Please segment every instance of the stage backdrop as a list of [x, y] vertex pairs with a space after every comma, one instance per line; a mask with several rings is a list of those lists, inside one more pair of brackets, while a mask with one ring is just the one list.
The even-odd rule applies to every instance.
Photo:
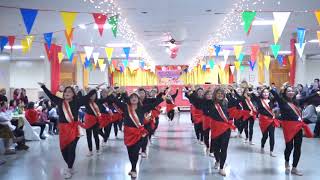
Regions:
[[182, 85], [183, 83], [183, 82], [180, 78], [181, 74], [182, 76], [182, 71], [189, 67], [186, 65], [169, 65], [165, 66], [159, 65], [155, 67], [157, 78], [158, 76], [158, 85], [169, 85], [173, 84], [178, 85]]

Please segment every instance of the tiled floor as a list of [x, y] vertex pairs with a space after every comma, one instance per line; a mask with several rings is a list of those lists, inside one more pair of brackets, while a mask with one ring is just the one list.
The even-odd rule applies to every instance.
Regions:
[[[223, 178], [217, 174], [213, 167], [214, 162], [212, 158], [205, 156], [203, 146], [197, 143], [195, 139], [192, 125], [188, 113], [182, 113], [179, 120], [176, 118], [174, 123], [169, 125], [164, 117], [161, 117], [159, 129], [153, 142], [149, 147], [149, 158], [139, 161], [139, 170], [138, 179], [142, 180], [179, 179], [183, 180], [214, 179], [251, 180], [320, 180], [320, 150], [319, 139], [304, 139], [301, 159], [298, 167], [306, 174], [302, 177], [285, 175], [283, 154], [284, 146], [283, 137], [281, 129], [276, 129], [276, 142], [275, 151], [278, 156], [274, 159], [267, 154], [260, 154], [260, 141], [261, 135], [257, 121], [255, 125], [254, 141], [257, 145], [251, 146], [243, 144], [241, 139], [232, 138], [229, 145], [229, 152], [226, 164], [227, 173], [227, 177]], [[60, 153], [58, 145], [58, 138], [56, 136], [40, 142], [29, 142], [30, 148], [29, 152], [20, 152], [16, 155], [10, 156], [0, 156], [8, 161], [5, 165], [0, 166], [0, 180], [41, 180], [48, 179], [56, 180], [63, 179], [60, 173], [65, 166]], [[76, 173], [72, 179], [81, 180], [93, 179], [98, 180], [125, 180], [130, 178], [127, 174], [130, 169], [130, 165], [125, 147], [123, 143], [122, 133], [120, 133], [121, 139], [115, 140], [113, 134], [107, 146], [103, 148], [103, 155], [89, 158], [85, 156], [88, 150], [87, 148], [86, 139], [82, 137], [77, 148], [77, 156], [75, 164]], [[265, 149], [268, 150], [268, 144]]]

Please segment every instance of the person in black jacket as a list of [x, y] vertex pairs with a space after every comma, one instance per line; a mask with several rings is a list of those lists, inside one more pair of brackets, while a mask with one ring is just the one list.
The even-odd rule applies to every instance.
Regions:
[[178, 94], [178, 90], [177, 88], [175, 94], [171, 95], [168, 96], [166, 100], [166, 106], [167, 116], [171, 122], [172, 121], [173, 121], [175, 113], [174, 109], [175, 107], [175, 98], [176, 98]]

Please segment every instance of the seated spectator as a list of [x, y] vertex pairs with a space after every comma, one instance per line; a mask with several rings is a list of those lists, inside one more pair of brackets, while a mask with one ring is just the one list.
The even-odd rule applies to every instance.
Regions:
[[51, 135], [53, 135], [53, 124], [55, 123], [51, 122], [50, 121], [48, 118], [48, 110], [44, 105], [41, 110], [40, 117], [40, 122], [44, 123], [49, 125], [49, 128], [48, 133]]
[[[59, 117], [57, 113], [57, 109], [56, 105], [52, 103], [48, 115], [48, 117], [51, 123], [53, 123], [53, 132], [54, 134], [58, 134], [58, 130], [57, 126]], [[49, 102], [48, 104], [50, 104]]]
[[40, 138], [42, 139], [46, 139], [44, 135], [43, 137], [43, 134], [46, 124], [42, 122], [40, 122], [40, 115], [38, 111], [36, 109], [35, 111], [34, 102], [30, 102], [27, 107], [27, 108], [25, 112], [25, 116], [28, 121], [29, 122], [31, 126], [39, 126], [41, 128], [40, 133]]
[[5, 147], [6, 151], [5, 154], [13, 154], [16, 152], [15, 151], [10, 149], [10, 140], [13, 139], [17, 144], [16, 149], [19, 150], [26, 150], [29, 148], [25, 143], [24, 135], [24, 131], [21, 129], [11, 124], [12, 116], [12, 111], [8, 110], [7, 105], [7, 101], [2, 97], [0, 97], [0, 138], [6, 139], [5, 140]]
[[21, 88], [20, 99], [26, 106], [28, 103], [29, 103], [28, 98], [26, 94], [26, 90], [23, 88]]
[[9, 109], [13, 111], [15, 111], [17, 107], [17, 104], [15, 100], [10, 100], [9, 105]]

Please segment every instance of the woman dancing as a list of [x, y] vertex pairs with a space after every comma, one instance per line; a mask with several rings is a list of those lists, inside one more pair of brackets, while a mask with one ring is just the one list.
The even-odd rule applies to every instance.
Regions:
[[175, 112], [174, 108], [176, 107], [174, 101], [175, 103], [175, 98], [177, 97], [178, 93], [178, 89], [177, 87], [175, 94], [172, 95], [168, 95], [167, 99], [166, 100], [166, 108], [167, 116], [170, 121], [173, 121], [175, 113]]

